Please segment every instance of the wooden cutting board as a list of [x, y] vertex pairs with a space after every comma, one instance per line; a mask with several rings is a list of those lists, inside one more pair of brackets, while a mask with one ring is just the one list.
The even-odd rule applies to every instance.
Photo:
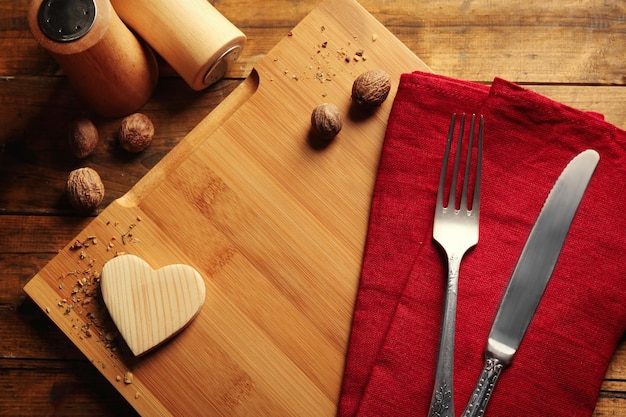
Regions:
[[[380, 150], [400, 73], [429, 68], [354, 0], [324, 1], [256, 65], [254, 73], [127, 194], [109, 206], [26, 285], [25, 290], [122, 395], [143, 416], [335, 416], [367, 228], [369, 209]], [[156, 269], [171, 264], [188, 264], [201, 273], [206, 285], [206, 301], [197, 317], [179, 335], [144, 356], [134, 357], [125, 346], [102, 304], [98, 281], [103, 264], [121, 252], [139, 256]], [[375, 113], [366, 114], [351, 107], [350, 91], [354, 78], [365, 70], [381, 68], [392, 74], [393, 86], [389, 98]], [[321, 102], [335, 103], [344, 115], [344, 128], [330, 145], [319, 149], [310, 139], [310, 113]]]

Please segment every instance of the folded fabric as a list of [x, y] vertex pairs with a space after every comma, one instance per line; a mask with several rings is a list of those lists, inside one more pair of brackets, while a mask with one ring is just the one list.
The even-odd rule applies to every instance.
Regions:
[[439, 342], [446, 273], [445, 257], [431, 238], [438, 178], [446, 135], [452, 113], [483, 113], [485, 125], [479, 244], [464, 257], [460, 270], [456, 333], [454, 389], [456, 416], [461, 414], [480, 375], [488, 333], [512, 271], [548, 193], [564, 167], [577, 153], [590, 148], [600, 153], [600, 162], [576, 215], [548, 287], [511, 366], [503, 371], [487, 410], [487, 417], [569, 416], [591, 416], [609, 361], [626, 327], [626, 284], [624, 256], [626, 252], [626, 200], [617, 194], [626, 187], [626, 133], [595, 115], [577, 110], [498, 78], [490, 87], [426, 73], [403, 74], [390, 116], [373, 197], [368, 233], [338, 413], [339, 417], [356, 416], [427, 416], [430, 404]]

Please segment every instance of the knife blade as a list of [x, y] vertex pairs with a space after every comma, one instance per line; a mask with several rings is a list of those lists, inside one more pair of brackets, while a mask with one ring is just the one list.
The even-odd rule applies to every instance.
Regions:
[[599, 160], [599, 154], [593, 150], [586, 150], [577, 155], [564, 169], [551, 190], [532, 229], [512, 274], [491, 328], [485, 353], [485, 364], [474, 391], [462, 416], [467, 417], [479, 417], [483, 416], [491, 395], [502, 370], [510, 364], [524, 336], [552, 274], [572, 221]]

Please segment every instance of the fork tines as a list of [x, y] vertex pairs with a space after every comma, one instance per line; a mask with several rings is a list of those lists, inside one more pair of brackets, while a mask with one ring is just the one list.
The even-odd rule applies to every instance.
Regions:
[[[451, 175], [447, 175], [450, 155], [456, 126], [457, 114], [453, 114], [450, 122], [439, 185], [439, 189], [437, 197], [437, 206], [447, 209], [452, 207], [456, 210], [465, 209], [469, 212], [478, 212], [480, 201], [479, 197], [480, 193], [481, 164], [476, 161], [482, 161], [484, 117], [478, 114], [478, 133], [476, 134], [475, 124], [477, 115], [472, 113], [467, 144], [463, 141], [466, 115], [464, 112], [460, 117], [458, 136]], [[461, 155], [464, 151], [468, 153], [465, 159], [464, 175], [462, 181], [462, 190], [458, 190], [459, 171], [462, 164]], [[451, 177], [450, 187], [446, 187], [445, 181], [447, 176]], [[472, 162], [477, 166], [473, 178], [471, 168]], [[472, 197], [472, 204], [468, 206], [468, 197], [471, 193]], [[476, 154], [473, 155], [476, 135], [477, 139]], [[444, 190], [446, 190], [448, 198], [444, 205]], [[475, 184], [473, 189], [468, 189], [471, 183]]]

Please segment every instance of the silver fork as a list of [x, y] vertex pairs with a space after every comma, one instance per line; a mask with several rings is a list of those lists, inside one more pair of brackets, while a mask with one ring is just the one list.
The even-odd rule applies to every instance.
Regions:
[[462, 141], [464, 135], [465, 113], [460, 116], [458, 138], [449, 189], [449, 197], [444, 205], [444, 196], [447, 182], [448, 161], [454, 136], [457, 115], [453, 113], [451, 121], [444, 153], [437, 197], [433, 228], [433, 237], [446, 253], [448, 270], [447, 285], [435, 382], [430, 408], [429, 417], [454, 417], [453, 382], [454, 342], [459, 270], [462, 258], [469, 249], [477, 244], [479, 235], [479, 223], [480, 183], [482, 166], [483, 116], [479, 116], [478, 141], [474, 180], [472, 203], [468, 205], [469, 199], [472, 155], [474, 142], [476, 114], [471, 116], [469, 139], [460, 201], [457, 206], [457, 180], [461, 163]]

